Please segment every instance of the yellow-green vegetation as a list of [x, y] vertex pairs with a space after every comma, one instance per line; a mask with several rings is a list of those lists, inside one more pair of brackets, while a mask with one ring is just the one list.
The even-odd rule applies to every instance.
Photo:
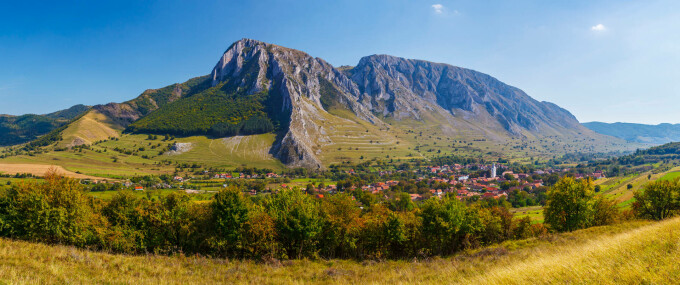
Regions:
[[422, 260], [395, 261], [309, 260], [279, 261], [271, 260], [264, 262], [218, 259], [191, 256], [119, 255], [88, 251], [66, 246], [55, 246], [0, 239], [0, 279], [4, 283], [39, 283], [43, 284], [80, 283], [173, 284], [257, 283], [262, 284], [299, 284], [308, 283], [341, 284], [559, 284], [569, 283], [590, 284], [666, 284], [676, 282], [680, 275], [680, 217], [660, 222], [631, 222], [503, 243], [499, 245], [461, 253], [453, 257]]
[[62, 140], [56, 145], [60, 147], [70, 147], [76, 145], [91, 144], [97, 141], [105, 140], [112, 138], [119, 137], [123, 127], [114, 122], [110, 119], [96, 110], [89, 110], [86, 114], [70, 124], [62, 133]]
[[[230, 168], [246, 165], [252, 167], [280, 170], [285, 166], [271, 154], [277, 139], [276, 133], [218, 138], [199, 136], [179, 137], [169, 140], [159, 139], [149, 140], [147, 135], [122, 134], [122, 127], [97, 110], [91, 110], [61, 131], [62, 140], [49, 146], [35, 146], [19, 155], [13, 155], [0, 159], [0, 163], [21, 163], [59, 165], [70, 171], [96, 176], [120, 178], [136, 175], [172, 173], [177, 163], [197, 164], [203, 167]], [[315, 121], [325, 130], [315, 143], [319, 147], [313, 150], [325, 166], [350, 161], [354, 163], [375, 159], [391, 162], [415, 159], [428, 159], [449, 155], [490, 159], [502, 158], [510, 162], [531, 163], [552, 159], [556, 154], [594, 149], [603, 150], [610, 146], [598, 140], [568, 140], [559, 136], [527, 139], [511, 138], [504, 134], [491, 132], [481, 133], [477, 130], [462, 128], [457, 129], [447, 128], [443, 117], [437, 114], [425, 114], [423, 120], [383, 118], [387, 124], [373, 124], [360, 119], [347, 108], [328, 106], [329, 113], [319, 110], [320, 119]], [[163, 155], [174, 142], [192, 145], [189, 150], [171, 155]], [[162, 91], [161, 101], [174, 97], [173, 88]], [[10, 153], [20, 150], [21, 146], [6, 148], [3, 152]], [[152, 100], [147, 98], [146, 105], [152, 106]], [[470, 122], [460, 123], [468, 127]]]
[[[649, 171], [643, 173], [627, 175], [627, 176], [605, 178], [594, 181], [594, 185], [600, 187], [600, 191], [595, 194], [614, 200], [619, 209], [624, 210], [629, 210], [635, 201], [634, 192], [643, 190], [648, 183], [656, 181], [673, 180], [680, 177], [679, 167], [675, 167], [667, 171], [656, 173]], [[510, 210], [517, 217], [530, 217], [533, 223], [543, 223], [544, 219], [542, 206], [529, 206], [531, 207], [514, 208]]]
[[35, 178], [12, 178], [0, 177], [0, 190], [7, 189], [11, 188], [12, 185], [23, 182], [35, 182], [39, 179]]
[[78, 173], [73, 172], [66, 170], [60, 166], [53, 165], [37, 164], [24, 164], [14, 163], [8, 164], [4, 163], [0, 163], [0, 173], [12, 175], [20, 175], [29, 174], [33, 176], [41, 177], [45, 175], [47, 172], [54, 171], [61, 175], [68, 177], [80, 179], [84, 179], [103, 180], [98, 177], [85, 175]]
[[[0, 163], [15, 164], [49, 164], [61, 166], [71, 171], [93, 176], [117, 178], [139, 175], [172, 173], [175, 169], [175, 164], [180, 163], [197, 164], [207, 167], [230, 168], [246, 165], [251, 167], [268, 168], [279, 170], [285, 166], [270, 154], [269, 150], [275, 139], [275, 134], [266, 134], [246, 136], [237, 136], [224, 139], [211, 139], [204, 136], [189, 137], [166, 140], [161, 136], [153, 140], [149, 140], [147, 135], [135, 135], [125, 134], [117, 138], [95, 143], [84, 148], [67, 149], [30, 155], [11, 156], [0, 160]], [[190, 144], [186, 152], [169, 152], [169, 148], [176, 143], [185, 143]]]
[[251, 167], [279, 169], [284, 168], [283, 164], [269, 153], [271, 146], [275, 140], [275, 134], [266, 134], [243, 136], [237, 136], [221, 139], [212, 139], [202, 136], [176, 139], [177, 142], [191, 144], [191, 150], [184, 153], [173, 155], [165, 155], [158, 158], [180, 162], [191, 163], [197, 163], [209, 166], [224, 167], [232, 168], [244, 165]]
[[511, 211], [515, 216], [519, 218], [528, 217], [531, 219], [532, 223], [543, 223], [544, 219], [543, 214], [543, 207], [541, 206], [530, 206], [528, 207], [515, 208], [511, 209]]
[[661, 180], [673, 180], [679, 177], [680, 177], [680, 171], [672, 171], [674, 172], [669, 172], [664, 174], [660, 179]]
[[620, 208], [625, 209], [629, 209], [634, 201], [633, 193], [643, 188], [649, 182], [660, 180], [671, 180], [679, 175], [677, 173], [680, 167], [676, 167], [666, 171], [656, 173], [649, 171], [637, 174], [634, 174], [623, 177], [618, 177], [603, 179], [595, 182], [602, 187], [601, 193], [607, 197], [615, 200]]

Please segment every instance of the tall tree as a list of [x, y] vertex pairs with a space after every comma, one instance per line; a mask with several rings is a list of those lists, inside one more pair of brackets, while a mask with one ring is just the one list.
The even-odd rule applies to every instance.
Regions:
[[545, 222], [552, 229], [560, 232], [577, 230], [587, 227], [591, 222], [593, 215], [593, 199], [594, 193], [592, 181], [588, 179], [576, 180], [570, 177], [565, 177], [554, 185], [548, 193], [547, 205], [544, 211]]

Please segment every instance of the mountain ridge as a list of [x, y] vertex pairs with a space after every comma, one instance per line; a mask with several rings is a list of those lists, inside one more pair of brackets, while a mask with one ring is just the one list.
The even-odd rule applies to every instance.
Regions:
[[[208, 75], [200, 76], [161, 88], [145, 90], [140, 96], [122, 103], [111, 103], [94, 106], [92, 110], [102, 115], [112, 129], [124, 128], [126, 132], [164, 134], [175, 131], [177, 135], [205, 135], [214, 137], [271, 132], [278, 134], [269, 152], [288, 166], [321, 169], [328, 165], [326, 152], [337, 146], [352, 142], [370, 145], [382, 138], [388, 140], [393, 147], [406, 138], [396, 135], [409, 133], [417, 125], [429, 131], [432, 135], [452, 138], [487, 139], [499, 144], [515, 139], [543, 141], [546, 137], [558, 137], [573, 141], [607, 141], [613, 138], [600, 135], [582, 126], [570, 112], [552, 103], [536, 101], [520, 89], [506, 84], [488, 74], [447, 64], [383, 55], [372, 55], [361, 58], [356, 66], [336, 68], [324, 60], [301, 51], [255, 40], [244, 38], [230, 45]], [[414, 141], [414, 150], [421, 144]]]
[[680, 124], [661, 123], [656, 125], [619, 122], [614, 123], [594, 122], [587, 122], [582, 124], [592, 130], [599, 133], [612, 136], [623, 139], [627, 141], [648, 144], [659, 145], [667, 143], [680, 141]]

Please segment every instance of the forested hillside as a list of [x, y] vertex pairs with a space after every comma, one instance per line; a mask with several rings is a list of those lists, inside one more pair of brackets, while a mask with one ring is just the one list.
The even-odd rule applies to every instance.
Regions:
[[174, 84], [158, 89], [151, 89], [144, 91], [141, 95], [136, 98], [123, 103], [110, 103], [103, 105], [99, 105], [92, 107], [113, 120], [119, 125], [126, 126], [148, 114], [180, 99], [192, 96], [211, 87], [208, 76], [201, 76], [190, 79], [183, 83]]
[[[243, 87], [254, 84], [258, 76], [259, 68], [257, 60], [252, 59], [245, 62], [239, 78], [229, 78], [207, 89], [195, 88], [196, 94], [190, 94], [178, 99], [171, 104], [159, 105], [157, 110], [132, 123], [127, 130], [134, 133], [168, 134], [185, 136], [192, 135], [209, 135], [220, 137], [266, 133], [285, 126], [287, 122], [286, 112], [281, 112], [282, 98], [275, 88], [258, 90], [252, 90]], [[202, 83], [198, 86], [203, 86], [208, 83]]]
[[265, 91], [250, 95], [231, 93], [224, 83], [203, 92], [171, 104], [152, 113], [129, 126], [128, 130], [135, 133], [167, 134], [187, 136], [188, 135], [204, 135], [208, 134], [220, 137], [242, 134], [254, 134], [268, 132], [274, 130], [274, 124], [267, 116], [264, 103], [269, 99], [269, 94]]
[[18, 116], [0, 115], [0, 146], [14, 145], [31, 141], [36, 139], [40, 136], [44, 135], [64, 125], [74, 118], [85, 112], [90, 107], [83, 105], [76, 105], [71, 108], [44, 115], [29, 114]]

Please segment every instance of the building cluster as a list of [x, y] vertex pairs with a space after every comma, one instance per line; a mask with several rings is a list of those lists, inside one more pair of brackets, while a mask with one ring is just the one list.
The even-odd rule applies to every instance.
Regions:
[[[440, 185], [449, 185], [445, 188], [429, 189], [431, 197], [441, 197], [449, 193], [460, 199], [470, 198], [476, 196], [480, 198], [491, 198], [498, 199], [506, 196], [514, 191], [532, 190], [545, 185], [542, 179], [534, 179], [534, 174], [542, 175], [569, 171], [569, 169], [551, 169], [537, 170], [530, 173], [515, 173], [511, 171], [505, 171], [497, 175], [498, 169], [504, 166], [477, 164], [464, 165], [456, 164], [452, 165], [428, 166], [422, 169], [411, 171], [422, 174], [415, 182], [425, 181], [429, 186]], [[379, 195], [391, 189], [391, 187], [399, 185], [399, 181], [388, 180], [359, 187], [364, 191]], [[574, 174], [575, 179], [588, 178], [598, 179], [606, 177], [601, 170], [588, 174]], [[321, 193], [333, 193], [338, 189], [334, 184], [315, 189]], [[480, 170], [484, 171], [488, 170], [488, 174], [483, 177], [472, 177], [468, 174], [470, 169]], [[411, 200], [420, 200], [424, 198], [422, 194], [410, 194]], [[380, 176], [392, 174], [392, 171], [379, 171]], [[358, 187], [352, 186], [349, 190], [354, 191]], [[350, 175], [355, 171], [349, 170]], [[397, 170], [396, 172], [402, 172], [405, 170]]]

